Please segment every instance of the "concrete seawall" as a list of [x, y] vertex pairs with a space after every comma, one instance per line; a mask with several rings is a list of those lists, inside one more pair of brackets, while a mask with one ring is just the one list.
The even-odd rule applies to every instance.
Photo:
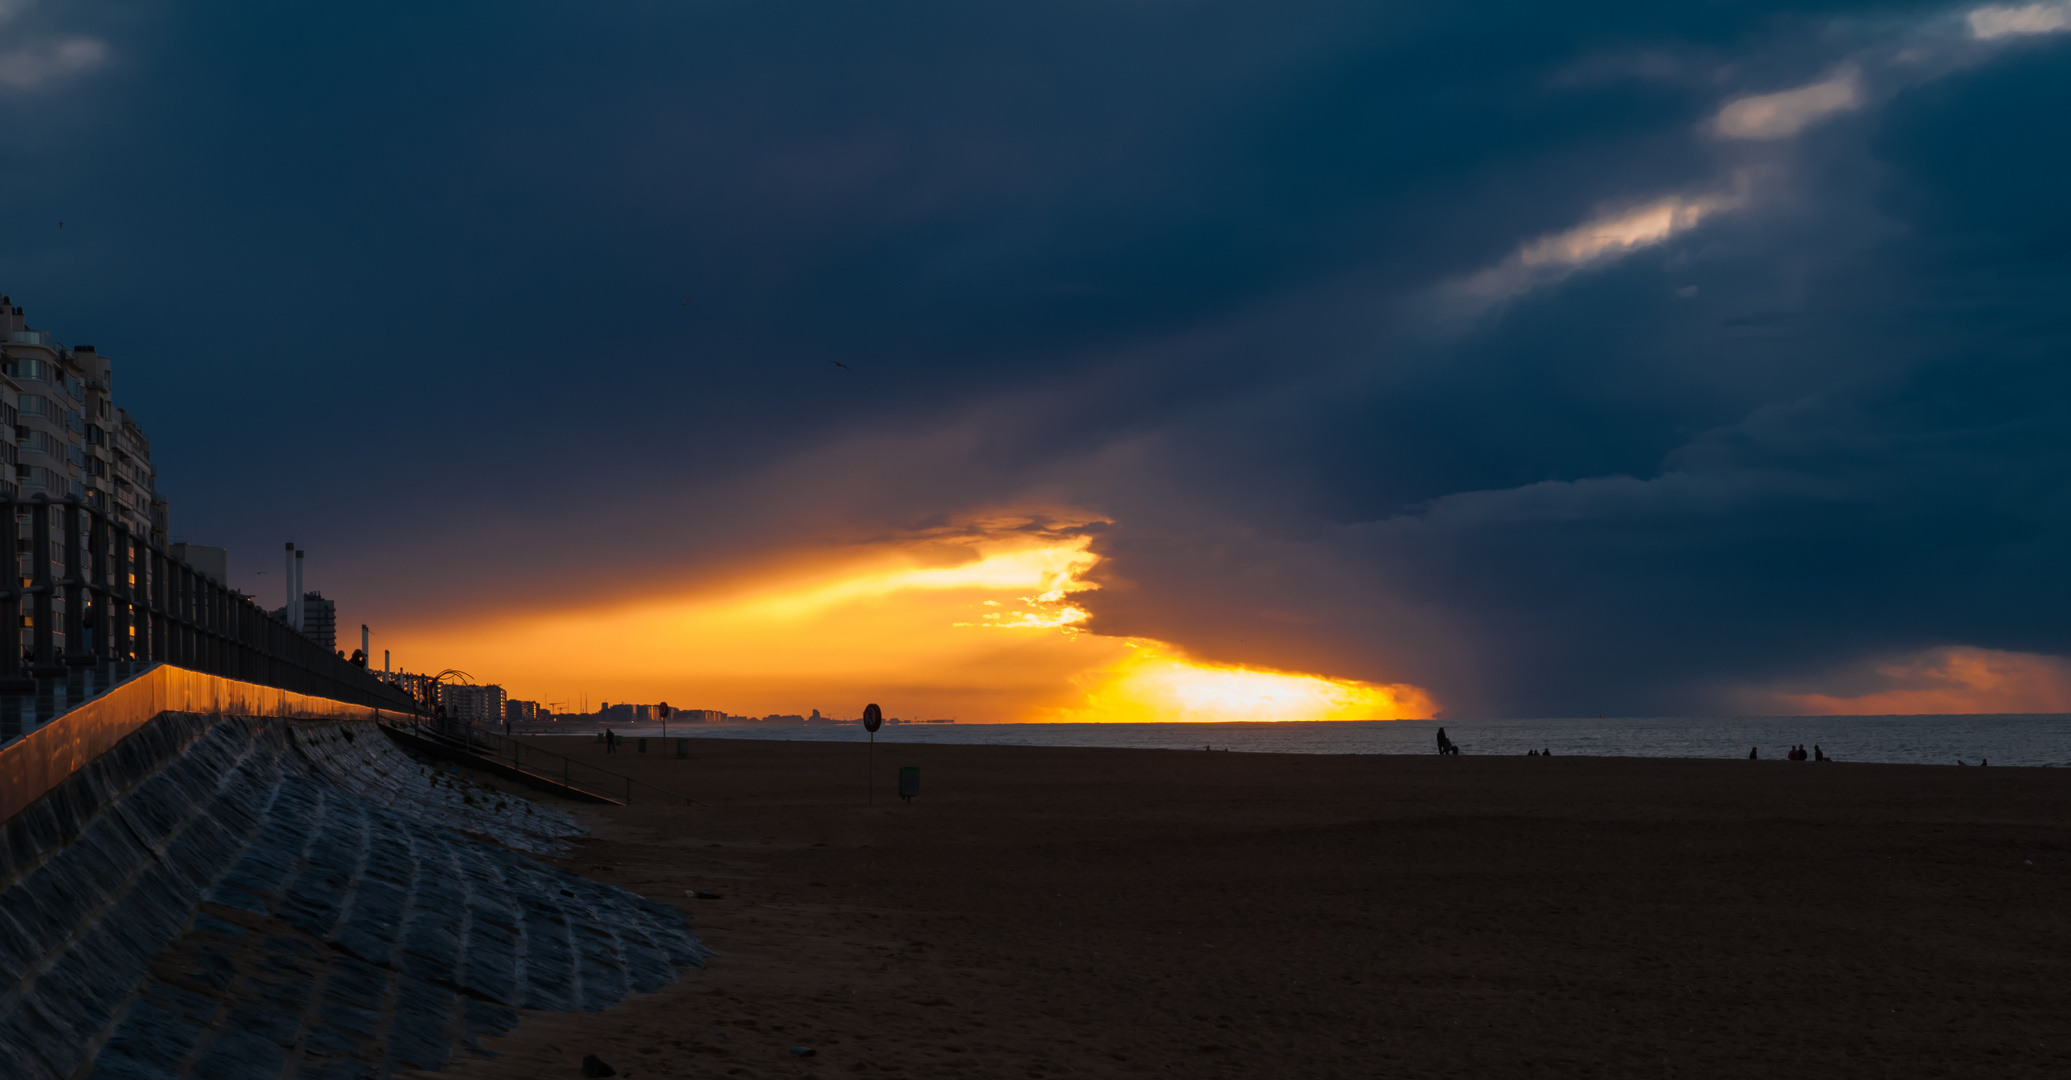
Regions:
[[475, 1035], [509, 1030], [519, 1009], [594, 1010], [666, 984], [706, 955], [675, 909], [547, 866], [520, 852], [553, 852], [582, 830], [569, 816], [508, 795], [459, 783], [401, 752], [372, 725], [165, 713], [130, 735], [0, 827], [0, 1057], [21, 1080], [73, 1078], [384, 1077], [400, 1067], [432, 1068], [471, 1050]]

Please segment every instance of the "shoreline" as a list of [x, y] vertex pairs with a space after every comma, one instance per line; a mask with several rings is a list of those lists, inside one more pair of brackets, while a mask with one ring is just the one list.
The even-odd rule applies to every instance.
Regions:
[[[1528, 756], [1528, 751], [1551, 750], [1554, 756], [1680, 760], [1746, 760], [1749, 748], [1758, 748], [1762, 761], [1782, 757], [1790, 745], [1819, 746], [1839, 762], [1975, 765], [1982, 759], [1998, 767], [2071, 767], [2071, 716], [1978, 714], [1961, 716], [1764, 718], [1699, 720], [1628, 718], [1611, 720], [1399, 721], [1316, 721], [1193, 723], [888, 725], [875, 736], [880, 745], [1002, 745], [1231, 750], [1283, 754], [1432, 756], [1438, 729], [1447, 730], [1466, 756]], [[671, 725], [665, 737], [658, 725], [612, 727], [627, 739], [759, 740], [827, 744], [866, 743], [869, 737], [854, 725]], [[601, 726], [519, 731], [530, 737], [593, 739]]]

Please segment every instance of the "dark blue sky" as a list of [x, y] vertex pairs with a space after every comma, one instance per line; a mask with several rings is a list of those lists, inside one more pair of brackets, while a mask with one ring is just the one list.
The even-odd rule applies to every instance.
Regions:
[[247, 588], [290, 536], [312, 551], [312, 579], [373, 616], [615, 593], [780, 546], [878, 534], [1003, 506], [1067, 505], [1109, 517], [1094, 627], [1183, 643], [1205, 657], [1428, 686], [1459, 713], [1688, 712], [1739, 707], [1752, 688], [1848, 688], [1891, 660], [1946, 646], [2069, 653], [2071, 266], [2071, 7], [1824, 4], [957, 3], [371, 4], [329, 8], [0, 2], [0, 284], [39, 326], [117, 357], [118, 397], [146, 423], [181, 538], [227, 545]]

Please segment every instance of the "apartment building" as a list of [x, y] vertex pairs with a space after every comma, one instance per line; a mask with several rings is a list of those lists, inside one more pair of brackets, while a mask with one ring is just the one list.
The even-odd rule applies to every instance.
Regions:
[[326, 649], [336, 649], [336, 601], [324, 598], [319, 590], [304, 593], [302, 633]]
[[0, 389], [5, 395], [0, 421], [12, 426], [13, 440], [0, 440], [0, 490], [24, 497], [42, 493], [57, 501], [73, 497], [109, 515], [135, 533], [165, 545], [169, 523], [166, 505], [157, 495], [148, 437], [132, 416], [113, 404], [112, 362], [89, 344], [68, 348], [49, 332], [30, 329], [25, 311], [6, 296], [0, 296]]
[[440, 702], [449, 718], [467, 723], [501, 724], [505, 720], [507, 695], [501, 685], [474, 686], [468, 685], [444, 684], [439, 687]]

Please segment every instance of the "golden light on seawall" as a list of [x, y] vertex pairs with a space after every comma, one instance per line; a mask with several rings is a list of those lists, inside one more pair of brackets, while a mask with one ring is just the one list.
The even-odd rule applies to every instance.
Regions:
[[874, 699], [904, 718], [954, 717], [963, 722], [1388, 719], [1434, 715], [1434, 703], [1419, 689], [1198, 662], [1165, 642], [1107, 637], [1080, 629], [1090, 616], [1073, 598], [1096, 587], [1083, 577], [1099, 561], [1086, 534], [1073, 529], [1035, 528], [1010, 518], [793, 559], [732, 580], [690, 585], [665, 598], [547, 611], [517, 612], [479, 621], [426, 627], [397, 641], [397, 656], [414, 666], [457, 667], [504, 686], [513, 696], [550, 702], [657, 701], [747, 715], [820, 711], [846, 718]]

